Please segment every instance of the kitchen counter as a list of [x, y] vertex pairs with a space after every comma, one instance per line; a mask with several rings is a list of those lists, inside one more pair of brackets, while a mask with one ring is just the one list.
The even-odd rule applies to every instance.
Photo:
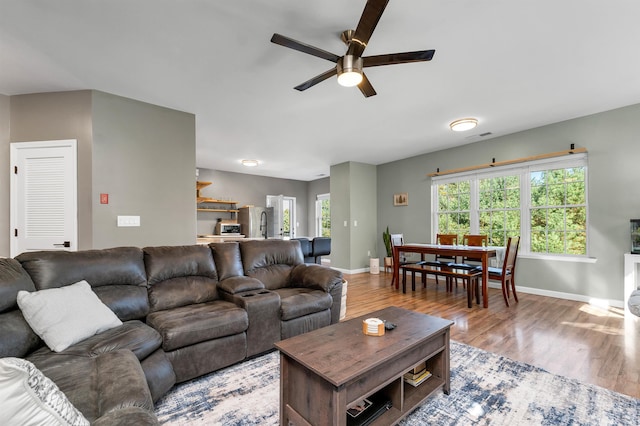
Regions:
[[231, 235], [197, 235], [197, 244], [201, 244], [205, 245], [205, 244], [221, 242], [237, 241], [245, 239], [245, 235], [239, 234], [233, 234]]

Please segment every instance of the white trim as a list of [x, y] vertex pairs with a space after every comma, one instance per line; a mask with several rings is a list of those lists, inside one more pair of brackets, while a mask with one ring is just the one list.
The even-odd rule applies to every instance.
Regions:
[[528, 253], [526, 254], [518, 252], [518, 258], [524, 258], [538, 260], [558, 261], [565, 262], [586, 263], [590, 263], [592, 264], [597, 262], [597, 258], [584, 256], [563, 255], [559, 254], [555, 255], [548, 254], [544, 254]]
[[9, 231], [10, 239], [10, 255], [14, 257], [19, 254], [19, 247], [18, 238], [14, 236], [14, 229], [19, 228], [18, 207], [19, 199], [25, 194], [18, 194], [18, 177], [14, 172], [14, 168], [17, 164], [20, 158], [20, 153], [33, 149], [70, 148], [67, 154], [73, 167], [68, 170], [69, 182], [68, 180], [70, 201], [68, 205], [71, 211], [74, 211], [74, 216], [67, 219], [73, 220], [73, 224], [69, 226], [68, 232], [71, 233], [66, 237], [70, 243], [70, 247], [65, 251], [78, 251], [78, 221], [78, 164], [77, 139], [64, 139], [60, 140], [32, 141], [16, 142], [10, 143], [10, 165], [9, 169], [10, 177], [10, 227]]
[[332, 267], [331, 268], [333, 269], [343, 273], [343, 274], [354, 275], [352, 274], [366, 273], [364, 272], [369, 273], [369, 267], [356, 269], [352, 270], [342, 268]]
[[[624, 302], [619, 300], [605, 299], [601, 299], [579, 294], [560, 292], [535, 288], [515, 286], [518, 293], [524, 293], [556, 298], [575, 301], [582, 302], [599, 306], [603, 306], [604, 305], [619, 308], [624, 308]], [[491, 283], [489, 287], [495, 288]], [[497, 284], [497, 288], [501, 288], [501, 286]]]

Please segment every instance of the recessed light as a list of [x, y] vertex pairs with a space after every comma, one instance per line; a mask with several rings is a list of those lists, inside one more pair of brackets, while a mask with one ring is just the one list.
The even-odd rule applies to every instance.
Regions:
[[474, 118], [464, 118], [462, 119], [456, 120], [450, 123], [449, 125], [452, 130], [457, 132], [470, 130], [476, 127], [478, 123], [478, 120]]
[[242, 165], [249, 167], [255, 167], [259, 165], [259, 164], [258, 160], [246, 159], [241, 161]]

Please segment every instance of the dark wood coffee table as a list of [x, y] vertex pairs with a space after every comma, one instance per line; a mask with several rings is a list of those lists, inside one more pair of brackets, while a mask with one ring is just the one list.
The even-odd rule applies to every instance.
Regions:
[[[281, 425], [347, 425], [347, 410], [366, 397], [383, 395], [391, 401], [392, 407], [375, 420], [373, 424], [382, 425], [395, 424], [438, 389], [442, 388], [446, 395], [450, 389], [449, 341], [451, 321], [396, 307], [391, 307], [350, 320], [326, 327], [275, 343], [281, 354], [280, 415]], [[362, 320], [372, 317], [383, 319], [396, 324], [397, 328], [380, 337], [363, 335]], [[425, 361], [432, 377], [415, 387], [403, 381], [403, 374]]]

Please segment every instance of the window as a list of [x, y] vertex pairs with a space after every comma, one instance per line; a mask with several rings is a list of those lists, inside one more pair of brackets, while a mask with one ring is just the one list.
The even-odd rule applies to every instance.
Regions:
[[531, 251], [538, 253], [548, 253], [586, 255], [587, 246], [586, 242], [587, 228], [586, 218], [587, 214], [586, 195], [585, 167], [572, 167], [530, 172], [531, 184], [530, 232], [531, 238]]
[[487, 235], [492, 244], [497, 245], [504, 246], [510, 236], [520, 235], [521, 222], [520, 183], [520, 175], [509, 175], [504, 176], [479, 179], [479, 234]]
[[521, 235], [520, 253], [546, 255], [563, 255], [586, 256], [588, 252], [587, 154], [581, 154], [499, 168], [434, 178], [432, 182], [434, 229], [441, 233], [456, 233], [461, 238], [466, 233], [487, 235], [491, 245], [505, 245], [510, 236]]
[[447, 234], [458, 234], [458, 241], [462, 241], [462, 236], [470, 233], [470, 181], [466, 180], [438, 185], [438, 233]]

